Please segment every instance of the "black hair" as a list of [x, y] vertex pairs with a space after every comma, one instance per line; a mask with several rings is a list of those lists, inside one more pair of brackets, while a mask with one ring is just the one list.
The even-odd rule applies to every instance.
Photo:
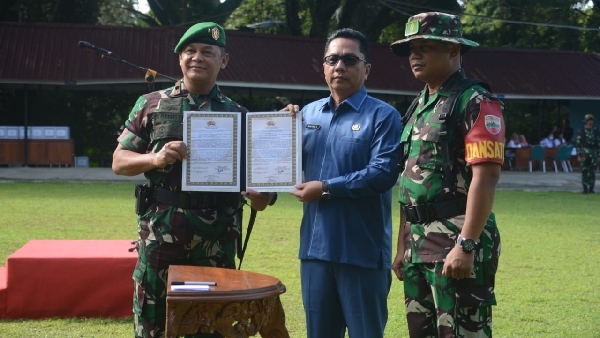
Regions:
[[370, 54], [369, 43], [366, 37], [360, 32], [356, 30], [349, 28], [343, 28], [333, 32], [329, 37], [326, 42], [324, 51], [324, 55], [326, 54], [329, 47], [331, 41], [337, 38], [345, 38], [357, 40], [359, 43], [359, 51], [363, 54], [365, 59], [367, 63], [370, 63]]

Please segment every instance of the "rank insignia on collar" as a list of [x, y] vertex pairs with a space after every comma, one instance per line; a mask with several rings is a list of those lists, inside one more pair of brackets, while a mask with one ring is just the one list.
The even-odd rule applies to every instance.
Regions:
[[355, 131], [359, 131], [360, 129], [360, 125], [356, 124], [352, 125], [352, 130]]

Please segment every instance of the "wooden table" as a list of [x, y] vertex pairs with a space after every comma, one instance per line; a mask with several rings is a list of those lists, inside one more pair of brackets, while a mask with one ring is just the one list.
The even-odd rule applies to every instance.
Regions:
[[[170, 266], [168, 274], [166, 338], [177, 337], [184, 334], [194, 334], [199, 330], [204, 333], [211, 333], [217, 331], [225, 337], [243, 338], [259, 334], [266, 338], [288, 338], [289, 334], [285, 326], [285, 315], [279, 296], [286, 291], [285, 287], [277, 278], [262, 274], [245, 271], [208, 267], [182, 266]], [[211, 286], [209, 291], [170, 290], [171, 281], [215, 281], [217, 285]]]

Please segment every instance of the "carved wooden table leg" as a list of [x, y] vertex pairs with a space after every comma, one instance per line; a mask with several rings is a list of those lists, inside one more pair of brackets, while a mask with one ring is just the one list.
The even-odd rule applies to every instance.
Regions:
[[247, 301], [223, 303], [179, 303], [167, 307], [167, 338], [185, 334], [193, 334], [199, 331], [205, 333], [212, 333], [216, 331], [227, 338], [245, 338], [259, 334], [264, 338], [290, 338], [285, 325], [285, 314], [278, 296], [267, 298], [268, 299]]
[[264, 325], [263, 325], [259, 331], [261, 337], [266, 338], [289, 338], [289, 334], [285, 326], [285, 314], [279, 297], [277, 295], [275, 305], [270, 314], [268, 322]]

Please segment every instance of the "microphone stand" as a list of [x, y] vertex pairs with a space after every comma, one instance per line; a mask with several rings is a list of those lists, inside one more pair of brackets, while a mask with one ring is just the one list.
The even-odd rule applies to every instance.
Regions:
[[115, 61], [120, 62], [133, 67], [146, 71], [145, 80], [148, 84], [152, 84], [157, 76], [161, 76], [175, 82], [179, 80], [160, 73], [154, 70], [133, 64], [119, 57], [115, 53], [109, 52], [110, 54], [96, 50], [96, 55], [102, 58], [107, 58]]

